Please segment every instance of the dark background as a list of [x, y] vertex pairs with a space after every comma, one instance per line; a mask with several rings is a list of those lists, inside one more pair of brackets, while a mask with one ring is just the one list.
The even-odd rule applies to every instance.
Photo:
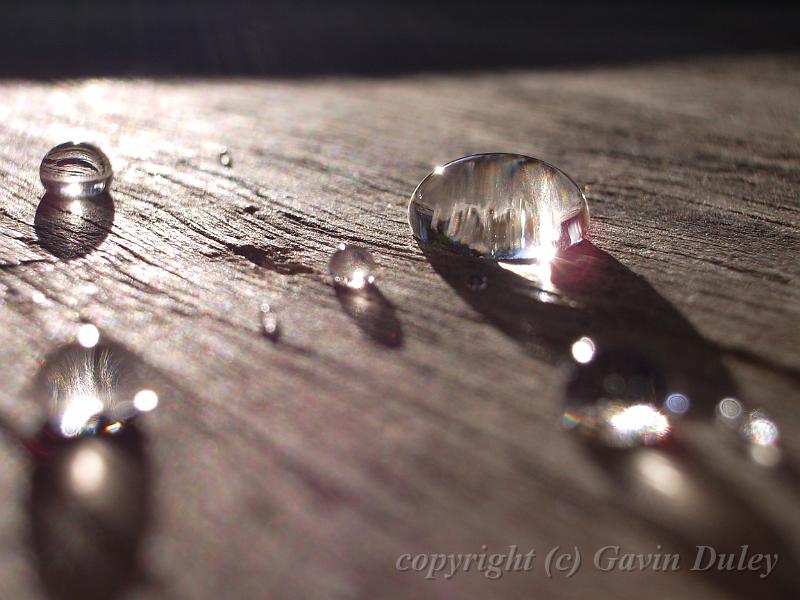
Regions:
[[798, 46], [798, 8], [789, 2], [538, 2], [348, 1], [299, 0], [271, 2], [35, 2], [6, 7], [0, 29], [1, 77], [50, 78], [90, 76], [207, 76], [242, 75], [295, 76], [348, 73], [364, 75], [381, 75], [429, 71], [593, 64], [719, 53], [790, 50]]

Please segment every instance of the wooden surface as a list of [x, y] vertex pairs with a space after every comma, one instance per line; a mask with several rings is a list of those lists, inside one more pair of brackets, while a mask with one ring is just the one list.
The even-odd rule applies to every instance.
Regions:
[[[588, 593], [602, 598], [681, 597], [791, 596], [800, 532], [797, 502], [799, 338], [800, 61], [793, 55], [763, 55], [577, 69], [373, 78], [170, 80], [91, 80], [0, 83], [0, 413], [5, 426], [0, 473], [0, 598], [36, 598], [42, 594], [40, 562], [31, 547], [31, 459], [19, 443], [44, 420], [42, 401], [30, 392], [42, 358], [72, 339], [80, 321], [90, 321], [145, 362], [163, 401], [140, 422], [152, 471], [152, 509], [131, 598], [574, 598]], [[511, 273], [423, 252], [410, 236], [405, 210], [413, 188], [437, 164], [482, 150], [520, 152], [553, 162], [585, 189], [592, 215], [591, 241], [554, 265], [550, 292]], [[696, 417], [675, 426], [683, 450], [668, 456], [684, 485], [657, 492], [629, 467], [637, 452], [608, 455], [561, 428], [570, 343], [584, 333], [653, 353], [669, 374], [691, 387]], [[717, 578], [700, 573], [602, 573], [587, 563], [597, 547], [617, 544], [631, 553], [717, 542], [750, 543], [754, 528], [763, 543], [781, 553], [781, 564], [766, 584], [730, 574]], [[95, 212], [95, 222], [65, 229], [42, 202], [37, 165], [49, 147], [69, 139], [95, 141], [114, 164], [113, 209]], [[587, 564], [569, 581], [536, 570], [491, 580], [479, 573], [462, 573], [447, 581], [394, 570], [400, 553], [479, 553], [483, 544], [491, 551], [580, 546]], [[768, 412], [781, 429], [784, 467], [760, 468], [709, 416], [722, 393]], [[334, 293], [327, 276], [327, 259], [340, 241], [365, 245], [380, 263], [379, 297], [363, 301]], [[283, 336], [274, 344], [260, 332], [258, 307], [265, 300], [278, 312]], [[488, 268], [485, 292], [466, 289], [463, 279], [474, 269]], [[230, 168], [217, 160], [221, 146], [230, 150]]]

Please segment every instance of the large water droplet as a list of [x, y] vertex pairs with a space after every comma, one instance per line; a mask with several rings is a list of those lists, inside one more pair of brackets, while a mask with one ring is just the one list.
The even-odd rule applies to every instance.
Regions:
[[47, 191], [62, 196], [91, 196], [106, 191], [112, 179], [113, 172], [109, 159], [100, 149], [91, 144], [67, 142], [54, 147], [45, 155], [40, 166], [40, 179]]
[[555, 253], [581, 241], [586, 234], [590, 222], [586, 200], [577, 185], [562, 171], [538, 159], [516, 154], [491, 153], [467, 156], [435, 169], [416, 188], [409, 205], [409, 221], [414, 234], [420, 241], [445, 244], [455, 250], [471, 252], [491, 259], [550, 259]]
[[83, 324], [77, 331], [76, 342], [63, 347], [47, 357], [34, 383], [33, 395], [46, 403], [52, 429], [67, 438], [97, 433], [109, 429], [113, 432], [133, 417], [144, 412], [150, 412], [158, 406], [158, 393], [153, 388], [153, 383], [147, 374], [145, 365], [122, 346], [102, 340], [98, 330], [92, 324]]
[[340, 244], [337, 250], [332, 256], [329, 263], [329, 269], [333, 282], [337, 286], [342, 286], [352, 289], [360, 289], [374, 283], [376, 266], [373, 258], [369, 251], [364, 248], [353, 245]]

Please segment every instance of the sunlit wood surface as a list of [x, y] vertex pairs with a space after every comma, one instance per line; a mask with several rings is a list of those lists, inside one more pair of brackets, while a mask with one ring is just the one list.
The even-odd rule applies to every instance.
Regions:
[[[5, 425], [0, 463], [0, 598], [40, 598], [40, 568], [30, 544], [30, 458], [20, 442], [44, 421], [43, 401], [28, 392], [43, 357], [70, 340], [85, 320], [147, 362], [161, 391], [161, 405], [140, 421], [153, 471], [152, 507], [131, 598], [574, 598], [591, 594], [596, 598], [769, 597], [752, 578], [691, 573], [602, 573], [589, 564], [594, 550], [611, 544], [633, 553], [726, 541], [747, 544], [755, 522], [767, 544], [782, 549], [773, 598], [789, 592], [800, 536], [797, 480], [800, 365], [800, 222], [800, 64], [794, 56], [763, 55], [588, 68], [375, 78], [90, 80], [0, 83], [0, 417]], [[465, 291], [459, 262], [425, 255], [411, 237], [406, 215], [409, 194], [434, 165], [483, 150], [517, 152], [542, 158], [564, 169], [584, 188], [592, 215], [591, 243], [558, 267], [581, 274], [568, 305], [536, 300], [535, 284], [495, 272], [484, 293]], [[674, 427], [683, 449], [666, 451], [672, 470], [691, 482], [648, 497], [630, 467], [638, 452], [606, 455], [561, 427], [572, 340], [595, 330], [625, 338], [690, 375], [695, 413]], [[83, 246], [64, 228], [66, 249], [34, 222], [44, 192], [38, 179], [38, 164], [49, 147], [69, 139], [93, 141], [106, 151], [114, 166], [113, 211]], [[481, 553], [483, 545], [498, 553], [513, 545], [539, 554], [534, 571], [491, 580], [475, 572], [427, 581], [424, 574], [394, 570], [402, 553]], [[780, 428], [784, 467], [760, 468], [732, 437], [713, 424], [713, 405], [723, 391], [767, 412]], [[340, 241], [367, 246], [380, 265], [378, 305], [363, 306], [335, 293], [327, 274], [327, 260]], [[540, 562], [550, 548], [579, 545], [586, 564], [571, 580], [547, 577]], [[258, 306], [267, 300], [279, 314], [282, 337], [275, 343], [261, 335]], [[224, 146], [233, 160], [226, 168], [217, 157]], [[725, 521], [697, 516], [724, 511]]]

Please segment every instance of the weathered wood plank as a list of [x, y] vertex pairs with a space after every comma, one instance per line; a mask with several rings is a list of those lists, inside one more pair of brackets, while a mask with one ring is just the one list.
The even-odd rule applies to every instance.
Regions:
[[[685, 594], [724, 597], [737, 589], [693, 572], [603, 574], [587, 565], [568, 584], [537, 571], [490, 580], [476, 573], [432, 581], [393, 568], [400, 553], [500, 551], [511, 544], [539, 550], [578, 544], [588, 552], [613, 543], [633, 552], [718, 538], [713, 526], [694, 535], [674, 518], [640, 504], [607, 463], [562, 430], [563, 383], [569, 343], [586, 328], [602, 338], [624, 330], [695, 375], [698, 408], [707, 409], [724, 389], [775, 416], [790, 464], [797, 461], [800, 295], [798, 272], [800, 161], [799, 73], [797, 57], [761, 56], [555, 72], [421, 76], [373, 79], [3, 82], [0, 103], [3, 143], [0, 147], [0, 415], [12, 432], [4, 440], [0, 597], [34, 597], [40, 588], [27, 537], [26, 494], [30, 468], [14, 437], [41, 424], [42, 405], [25, 394], [43, 356], [70, 338], [81, 319], [91, 321], [150, 365], [165, 395], [160, 409], [142, 424], [154, 470], [153, 521], [146, 534], [141, 597], [484, 597], [488, 596], [573, 598], [579, 592], [634, 599], [645, 585], [662, 598]], [[406, 199], [431, 166], [465, 154], [495, 149], [542, 157], [569, 172], [585, 189], [593, 215], [593, 249], [573, 259], [590, 265], [588, 277], [566, 286], [575, 305], [533, 301], [520, 278], [493, 270], [483, 297], [463, 290], [463, 267], [421, 252], [406, 226]], [[77, 220], [88, 246], [59, 247], [42, 208], [37, 164], [52, 144], [81, 137], [105, 149], [116, 169], [112, 209], [92, 213], [100, 228]], [[773, 528], [766, 539], [796, 549], [800, 534], [791, 476], [754, 467], [702, 418], [683, 433], [696, 453], [690, 462], [721, 506], [729, 493], [745, 497]], [[365, 244], [379, 260], [381, 302], [367, 313], [332, 290], [326, 274], [328, 256], [341, 241]], [[268, 300], [280, 314], [283, 338], [274, 344], [259, 334], [258, 306]], [[232, 167], [218, 163], [219, 147], [230, 148]]]

